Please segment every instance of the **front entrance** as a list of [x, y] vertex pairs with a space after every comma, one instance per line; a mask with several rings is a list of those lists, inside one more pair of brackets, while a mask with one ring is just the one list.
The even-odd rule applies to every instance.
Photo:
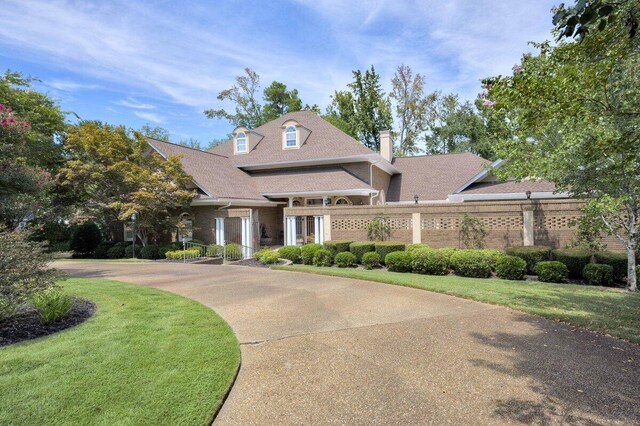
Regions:
[[285, 245], [302, 245], [312, 243], [317, 243], [322, 244], [324, 241], [324, 223], [323, 216], [286, 216]]

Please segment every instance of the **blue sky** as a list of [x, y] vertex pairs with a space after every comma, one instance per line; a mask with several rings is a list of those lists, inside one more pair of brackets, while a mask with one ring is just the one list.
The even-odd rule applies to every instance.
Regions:
[[427, 89], [459, 93], [462, 98], [472, 100], [479, 91], [479, 78], [509, 72], [524, 51], [530, 51], [527, 41], [542, 41], [550, 38], [551, 18], [550, 10], [558, 1], [540, 0], [476, 0], [370, 1], [302, 0], [278, 1], [105, 1], [5, 0], [0, 15], [0, 66], [40, 78], [38, 88], [48, 92], [68, 111], [73, 111], [84, 119], [97, 119], [138, 128], [147, 123], [164, 127], [170, 132], [172, 140], [195, 138], [205, 145], [212, 139], [224, 137], [233, 127], [225, 121], [206, 119], [202, 110], [232, 106], [216, 99], [217, 93], [233, 84], [234, 78], [247, 66], [259, 73], [263, 88], [275, 79], [297, 89], [304, 103], [317, 104], [324, 110], [334, 90], [343, 88], [351, 79], [353, 69], [363, 69], [373, 64], [381, 75], [385, 89], [389, 90], [394, 69], [403, 62], [427, 77]]

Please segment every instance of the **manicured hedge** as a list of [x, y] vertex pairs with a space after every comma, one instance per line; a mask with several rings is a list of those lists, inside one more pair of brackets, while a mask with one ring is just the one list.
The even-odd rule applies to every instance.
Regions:
[[626, 279], [627, 273], [628, 261], [626, 252], [614, 251], [601, 251], [603, 252], [596, 253], [595, 256], [596, 263], [609, 265], [613, 267], [613, 273], [615, 281], [622, 282], [625, 277]]
[[380, 265], [381, 261], [381, 259], [380, 255], [376, 252], [367, 252], [369, 253], [365, 253], [362, 257], [362, 261], [361, 262], [365, 269], [370, 270]]
[[406, 244], [402, 242], [394, 241], [386, 241], [384, 242], [375, 242], [375, 248], [376, 252], [381, 256], [382, 261], [386, 263], [386, 255], [393, 252], [400, 251], [404, 251], [406, 248]]
[[539, 281], [545, 282], [560, 283], [565, 282], [569, 274], [568, 268], [564, 263], [557, 261], [542, 261], [535, 265], [534, 271], [538, 276]]
[[134, 257], [134, 249], [135, 251], [135, 257], [140, 259], [141, 255], [141, 251], [142, 247], [140, 244], [136, 244], [135, 248], [131, 243], [130, 245], [126, 246], [125, 249], [125, 258], [130, 258]]
[[200, 254], [200, 250], [196, 248], [192, 249], [182, 250], [169, 251], [165, 253], [165, 257], [170, 260], [183, 260], [186, 255], [187, 258], [191, 257], [195, 257], [199, 255]]
[[430, 248], [432, 248], [426, 244], [418, 243], [414, 243], [406, 246], [406, 251], [410, 251], [411, 252], [419, 249]]
[[559, 261], [566, 265], [569, 272], [569, 277], [577, 279], [583, 278], [582, 273], [585, 266], [591, 262], [591, 252], [581, 249], [559, 249], [551, 251], [553, 260]]
[[319, 249], [314, 255], [313, 265], [318, 266], [324, 266], [326, 267], [331, 266], [333, 259], [333, 254], [330, 250], [324, 249]]
[[456, 274], [466, 277], [485, 278], [491, 277], [492, 271], [495, 267], [496, 261], [496, 255], [494, 251], [478, 249], [463, 249], [453, 253], [451, 257], [451, 263]]
[[256, 257], [261, 263], [266, 264], [277, 264], [280, 257], [278, 251], [269, 249], [267, 249], [263, 251], [261, 249], [261, 253], [257, 256]]
[[312, 265], [315, 253], [319, 250], [323, 249], [322, 244], [312, 243], [311, 244], [307, 244], [300, 247], [300, 251], [301, 259], [302, 263], [306, 265]]
[[140, 249], [140, 253], [138, 257], [140, 257], [144, 259], [155, 260], [160, 258], [160, 256], [159, 247], [156, 245], [150, 244], [141, 248]]
[[160, 247], [159, 251], [160, 257], [161, 259], [166, 257], [165, 254], [169, 251], [181, 250], [183, 246], [181, 243], [175, 242], [171, 242], [173, 243], [170, 243]]
[[546, 246], [526, 246], [522, 247], [509, 247], [504, 250], [507, 255], [516, 256], [525, 260], [527, 267], [527, 272], [533, 275], [535, 266], [539, 262], [549, 260], [551, 260], [551, 248]]
[[280, 258], [289, 260], [294, 263], [301, 263], [301, 254], [300, 247], [296, 246], [284, 246], [278, 249], [278, 253]]
[[223, 256], [223, 247], [222, 245], [214, 244], [208, 244], [206, 250], [206, 255], [209, 257], [219, 257]]
[[356, 255], [350, 252], [341, 252], [335, 255], [334, 261], [336, 265], [341, 268], [354, 267], [356, 266]]
[[496, 273], [499, 278], [510, 280], [523, 280], [526, 278], [527, 268], [527, 262], [520, 257], [508, 255], [504, 255], [497, 260], [496, 265]]
[[358, 263], [360, 263], [364, 254], [370, 252], [375, 252], [375, 243], [367, 241], [361, 242], [355, 242], [351, 243], [349, 247], [349, 251], [355, 255]]
[[354, 242], [351, 240], [330, 240], [324, 242], [324, 248], [330, 251], [334, 257], [337, 253], [344, 252], [348, 252], [350, 244]]
[[109, 249], [108, 249], [107, 255], [109, 259], [117, 259], [124, 258], [125, 256], [125, 247], [117, 244]]
[[235, 260], [240, 259], [242, 259], [243, 255], [242, 251], [242, 247], [240, 244], [234, 243], [227, 243], [224, 247], [224, 256], [229, 259]]
[[593, 264], [589, 264], [584, 267], [582, 275], [583, 275], [589, 285], [608, 286], [612, 286], [614, 281], [614, 268], [610, 265], [594, 263]]
[[405, 251], [397, 251], [386, 254], [385, 261], [388, 271], [395, 272], [411, 272], [412, 268], [412, 253]]
[[444, 247], [442, 248], [436, 249], [447, 257], [449, 264], [449, 268], [453, 270], [451, 263], [451, 257], [457, 250], [456, 248], [452, 247]]
[[433, 275], [447, 275], [449, 272], [449, 256], [444, 252], [428, 248], [421, 248], [410, 252], [412, 255], [412, 268], [413, 272], [422, 274]]
[[102, 241], [95, 249], [94, 254], [94, 258], [99, 259], [105, 259], [109, 258], [108, 253], [109, 249], [111, 249], [115, 244], [114, 242], [108, 241]]

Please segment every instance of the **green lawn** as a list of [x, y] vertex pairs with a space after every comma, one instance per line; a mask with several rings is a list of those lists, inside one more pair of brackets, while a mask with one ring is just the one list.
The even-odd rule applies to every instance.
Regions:
[[602, 333], [640, 343], [640, 293], [631, 293], [624, 290], [590, 286], [502, 280], [498, 279], [477, 279], [452, 276], [430, 276], [417, 274], [388, 272], [377, 270], [346, 269], [300, 265], [274, 266], [274, 269], [305, 272], [367, 280], [434, 291], [488, 303], [506, 306], [521, 311], [568, 323]]
[[153, 262], [153, 260], [133, 258], [108, 259], [81, 258], [72, 258], [56, 258], [55, 261], [68, 262], [111, 262], [138, 263]]
[[81, 325], [49, 336], [0, 348], [0, 424], [95, 424], [112, 425], [153, 424], [190, 425], [207, 423], [220, 405], [239, 366], [240, 355], [238, 342], [229, 326], [212, 310], [194, 301], [162, 291], [109, 280], [73, 278], [61, 283], [66, 292], [91, 299], [97, 306], [96, 314]]

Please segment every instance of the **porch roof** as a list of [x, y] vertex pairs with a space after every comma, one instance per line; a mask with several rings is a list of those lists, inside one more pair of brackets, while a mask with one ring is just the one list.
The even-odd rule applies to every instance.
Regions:
[[341, 195], [366, 195], [377, 192], [369, 184], [340, 167], [326, 167], [324, 168], [294, 169], [253, 173], [252, 177], [259, 193], [265, 196], [280, 196], [306, 194], [326, 194], [341, 193]]

